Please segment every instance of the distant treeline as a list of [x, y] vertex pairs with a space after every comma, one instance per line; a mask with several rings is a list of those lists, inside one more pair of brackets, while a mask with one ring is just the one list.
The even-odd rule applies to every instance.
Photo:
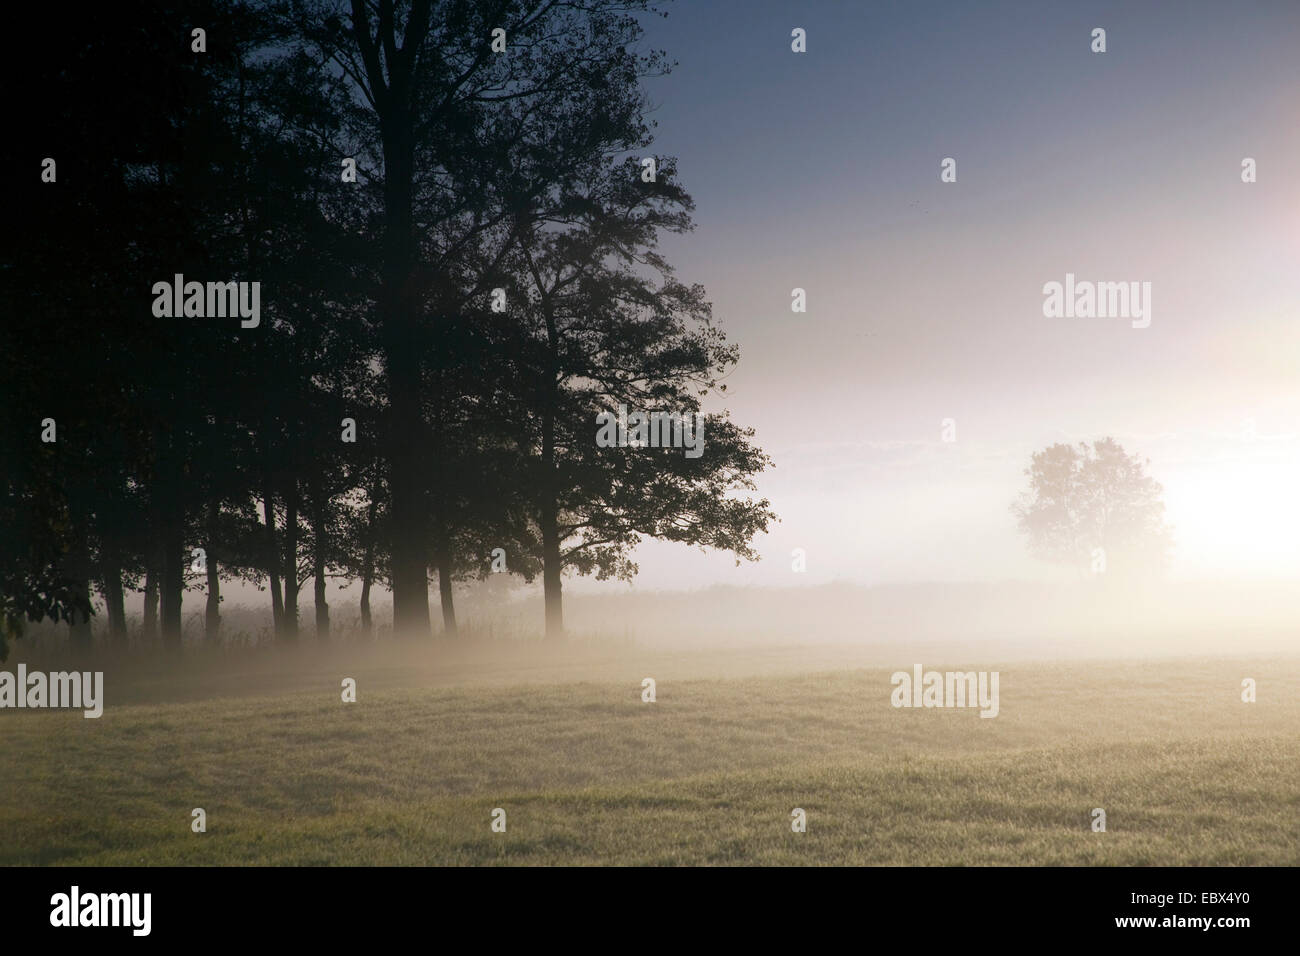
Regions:
[[[208, 638], [220, 639], [220, 581], [244, 578], [268, 589], [277, 636], [292, 641], [300, 631], [300, 589], [313, 582], [316, 634], [329, 636], [328, 579], [360, 580], [362, 627], [370, 628], [370, 589], [392, 588], [395, 632], [430, 634], [429, 576], [439, 583], [444, 634], [456, 631], [452, 583], [502, 570], [544, 582], [546, 634], [562, 634], [561, 575], [633, 576], [632, 547], [646, 535], [755, 557], [750, 542], [774, 517], [767, 501], [745, 495], [770, 460], [723, 411], [702, 407], [738, 357], [713, 322], [703, 288], [679, 281], [656, 247], [661, 235], [689, 230], [692, 204], [671, 157], [655, 154], [643, 80], [668, 69], [665, 54], [641, 48], [647, 0], [410, 0], [113, 5], [98, 12], [16, 12], [10, 36], [29, 38], [39, 55], [10, 69], [9, 187], [0, 274], [0, 469], [0, 646], [29, 620], [67, 620], [75, 643], [90, 643], [91, 594], [101, 594], [112, 640], [126, 640], [125, 591], [144, 591], [144, 634], [178, 647], [185, 589], [205, 587]], [[702, 413], [702, 454], [643, 440], [597, 442], [597, 416], [625, 407], [640, 415]]]

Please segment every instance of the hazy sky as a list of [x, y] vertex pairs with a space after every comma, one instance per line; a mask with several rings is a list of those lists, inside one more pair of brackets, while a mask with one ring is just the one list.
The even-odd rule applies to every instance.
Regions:
[[[1009, 511], [1032, 451], [1054, 442], [1111, 436], [1152, 460], [1176, 533], [1175, 576], [1279, 577], [1300, 575], [1300, 184], [1300, 3], [1159, 3], [693, 2], [669, 5], [669, 18], [648, 20], [648, 39], [679, 62], [672, 75], [649, 82], [658, 128], [657, 152], [679, 156], [681, 178], [697, 201], [697, 230], [664, 244], [682, 279], [704, 283], [719, 321], [742, 352], [724, 403], [778, 463], [759, 483], [783, 520], [760, 544], [764, 562], [734, 569], [732, 558], [662, 544], [642, 547], [640, 587], [815, 583], [825, 580], [1002, 579], [1053, 573], [1027, 556]], [[1151, 325], [1141, 330], [1122, 318], [1044, 318], [1043, 286], [1068, 274], [1089, 281], [1151, 282]], [[808, 574], [791, 573], [790, 550], [807, 549]], [[957, 160], [957, 183], [940, 183], [940, 161]], [[808, 313], [791, 313], [793, 287], [807, 290]], [[807, 53], [790, 52], [794, 27], [807, 30]], [[1090, 51], [1094, 27], [1106, 29], [1107, 53]], [[1258, 182], [1240, 180], [1245, 156], [1257, 160]], [[939, 441], [944, 418], [956, 420], [957, 442]]]

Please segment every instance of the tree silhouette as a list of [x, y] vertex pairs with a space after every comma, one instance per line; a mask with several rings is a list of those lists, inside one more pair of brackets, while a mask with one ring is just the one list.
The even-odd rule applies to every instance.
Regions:
[[1172, 536], [1164, 518], [1163, 487], [1146, 472], [1150, 462], [1129, 454], [1112, 438], [1107, 437], [1089, 444], [1055, 444], [1033, 455], [1031, 465], [1024, 473], [1030, 478], [1030, 488], [1011, 506], [1021, 531], [1027, 535], [1032, 553], [1044, 559], [1082, 570], [1094, 568], [1099, 548], [1107, 570], [1118, 570], [1127, 575], [1160, 570], [1165, 564]]
[[[559, 582], [563, 571], [630, 577], [634, 544], [647, 535], [754, 556], [749, 540], [772, 518], [766, 502], [734, 497], [768, 461], [725, 413], [709, 415], [704, 456], [686, 458], [681, 448], [599, 448], [594, 414], [626, 403], [640, 410], [692, 415], [737, 357], [713, 323], [703, 289], [679, 282], [654, 247], [660, 232], [688, 229], [691, 204], [667, 156], [649, 181], [631, 154], [649, 151], [652, 127], [640, 79], [666, 69], [662, 53], [637, 51], [646, 0], [414, 0], [263, 2], [213, 7], [203, 52], [190, 47], [191, 11], [166, 1], [133, 13], [112, 9], [59, 26], [57, 9], [26, 10], [35, 36], [62, 30], [69, 53], [40, 61], [16, 102], [14, 168], [38, 176], [43, 156], [58, 158], [59, 179], [16, 191], [0, 253], [0, 468], [0, 638], [17, 634], [24, 620], [64, 620], [78, 648], [91, 644], [92, 588], [102, 597], [113, 642], [128, 643], [125, 591], [144, 589], [144, 643], [180, 648], [185, 590], [206, 591], [205, 637], [221, 640], [221, 582], [243, 578], [269, 589], [276, 639], [297, 638], [300, 589], [314, 579], [316, 639], [331, 635], [328, 579], [361, 580], [363, 630], [371, 630], [370, 588], [392, 587], [395, 633], [429, 634], [428, 571], [438, 570], [444, 634], [456, 633], [452, 583], [487, 576], [499, 547], [512, 575], [545, 578], [548, 632], [560, 633]], [[248, 329], [228, 314], [154, 312], [152, 286], [179, 273], [188, 281], [260, 283], [260, 325]], [[41, 441], [43, 420], [57, 421], [57, 442]], [[341, 159], [356, 160], [356, 181], [341, 176]]]
[[[490, 5], [470, 0], [414, 0], [408, 5], [385, 0], [373, 5], [354, 0], [349, 4], [305, 3], [296, 24], [304, 40], [300, 55], [316, 61], [323, 77], [307, 95], [332, 90], [337, 117], [334, 156], [355, 155], [367, 183], [379, 226], [381, 257], [375, 314], [384, 374], [386, 407], [385, 450], [392, 521], [388, 522], [395, 631], [421, 634], [430, 631], [427, 585], [431, 545], [445, 547], [451, 533], [429, 519], [447, 513], [420, 449], [433, 446], [428, 395], [421, 393], [427, 367], [457, 363], [439, 341], [440, 319], [488, 290], [483, 280], [511, 247], [514, 210], [544, 195], [566, 155], [557, 145], [601, 147], [613, 140], [634, 139], [641, 124], [635, 85], [659, 61], [633, 51], [640, 29], [631, 11], [646, 8], [645, 0], [589, 0], [576, 4], [534, 0], [506, 0]], [[564, 117], [583, 117], [588, 136], [563, 140], [556, 133], [573, 127]], [[507, 53], [491, 50], [492, 30], [500, 28], [509, 40]], [[434, 408], [433, 426], [444, 417]]]
[[553, 202], [554, 211], [520, 218], [518, 255], [524, 300], [515, 325], [520, 339], [512, 347], [530, 499], [539, 534], [548, 638], [562, 634], [561, 578], [565, 571], [628, 579], [637, 571], [629, 554], [642, 535], [726, 549], [752, 559], [748, 543], [774, 517], [766, 501], [730, 497], [734, 490], [753, 490], [751, 478], [771, 463], [747, 441], [752, 436], [716, 414], [706, 418], [703, 452], [688, 458], [680, 447], [599, 447], [596, 416], [626, 407], [640, 414], [666, 413], [694, 418], [704, 394], [726, 391], [720, 379], [738, 356], [714, 325], [701, 287], [681, 284], [655, 248], [661, 233], [689, 230], [691, 199], [676, 181], [676, 163], [662, 156], [654, 182], [642, 182], [637, 160], [595, 162]]

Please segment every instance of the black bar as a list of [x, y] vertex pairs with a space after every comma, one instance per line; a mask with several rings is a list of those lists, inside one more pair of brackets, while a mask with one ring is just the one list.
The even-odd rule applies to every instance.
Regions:
[[[609, 945], [681, 946], [700, 937], [668, 935], [687, 925], [734, 938], [770, 939], [790, 933], [843, 931], [860, 940], [883, 942], [897, 933], [949, 947], [995, 947], [1007, 943], [1131, 938], [1139, 943], [1206, 941], [1221, 946], [1284, 932], [1292, 922], [1295, 868], [819, 868], [807, 870], [695, 869], [653, 874], [631, 869], [538, 869], [356, 868], [45, 868], [0, 870], [6, 942], [32, 938], [168, 943], [250, 942], [262, 938], [326, 944], [352, 939], [400, 944], [414, 933], [430, 946], [498, 943], [504, 934], [519, 933], [558, 943], [607, 927]], [[52, 927], [53, 898], [76, 885], [80, 894], [150, 893], [149, 935], [136, 937], [131, 927]], [[1120, 925], [1121, 921], [1150, 918], [1151, 925]]]

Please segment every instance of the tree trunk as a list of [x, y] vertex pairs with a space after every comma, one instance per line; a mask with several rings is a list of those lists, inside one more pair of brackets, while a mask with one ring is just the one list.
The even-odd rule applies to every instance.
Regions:
[[286, 515], [283, 558], [284, 582], [283, 638], [290, 642], [296, 642], [298, 635], [298, 603], [299, 585], [297, 567], [298, 541], [298, 508], [299, 500], [296, 478], [290, 478], [286, 495]]
[[218, 503], [213, 499], [208, 504], [208, 524], [206, 569], [207, 585], [207, 598], [205, 618], [205, 640], [211, 644], [220, 643], [220, 585], [216, 555], [217, 529], [219, 509]]
[[439, 593], [443, 624], [442, 638], [455, 638], [458, 633], [453, 594], [454, 564], [446, 511], [443, 504], [452, 499], [448, 489], [447, 466], [449, 454], [455, 454], [445, 433], [443, 376], [440, 371], [432, 375], [426, 399], [432, 406], [429, 433], [432, 447], [450, 450], [445, 453], [436, 455], [425, 482], [437, 510], [429, 512], [434, 564], [437, 568]]
[[428, 590], [427, 509], [420, 465], [420, 440], [423, 433], [420, 396], [421, 350], [415, 336], [419, 306], [414, 273], [416, 260], [412, 210], [414, 163], [414, 119], [408, 108], [407, 76], [390, 76], [390, 87], [381, 127], [384, 156], [384, 194], [385, 214], [383, 282], [380, 291], [380, 311], [389, 407], [387, 455], [389, 465], [392, 584], [395, 634], [427, 638], [431, 633]]
[[330, 637], [330, 628], [329, 609], [326, 599], [326, 587], [323, 571], [318, 563], [315, 577], [314, 590], [316, 637], [322, 641], [328, 641]]
[[[163, 572], [163, 522], [159, 501], [160, 480], [155, 472], [152, 478], [148, 508], [148, 514], [145, 593], [142, 628], [144, 642], [152, 648], [152, 644], [159, 638], [159, 602]], [[163, 439], [161, 429], [154, 428], [154, 443], [160, 447]]]
[[547, 363], [542, 392], [541, 506], [539, 510], [539, 523], [542, 536], [545, 622], [545, 636], [547, 640], [560, 641], [564, 635], [561, 586], [562, 559], [560, 534], [558, 526], [558, 497], [556, 489], [555, 460], [555, 418], [558, 401], [557, 390], [559, 336], [549, 297], [544, 297], [543, 302], [548, 344]]
[[453, 597], [453, 581], [450, 551], [445, 533], [440, 532], [436, 548], [436, 557], [439, 579], [439, 589], [443, 622], [443, 638], [455, 638], [458, 634], [458, 630]]
[[102, 595], [107, 609], [111, 641], [117, 646], [125, 646], [127, 642], [127, 632], [124, 595], [119, 559], [115, 547], [106, 544], [105, 553], [101, 561]]
[[564, 634], [561, 588], [562, 560], [555, 501], [548, 496], [541, 509], [541, 526], [543, 550], [543, 574], [545, 617], [545, 637], [549, 640], [561, 640]]
[[[185, 506], [183, 494], [185, 485], [184, 464], [184, 433], [172, 428], [157, 426], [155, 430], [157, 461], [154, 473], [151, 500], [161, 553], [159, 591], [160, 634], [164, 651], [179, 651], [182, 641], [182, 598], [185, 581]], [[175, 369], [170, 366], [166, 372], [170, 375]]]
[[390, 7], [380, 6], [376, 35], [371, 33], [371, 5], [361, 0], [351, 0], [351, 26], [364, 64], [377, 115], [382, 149], [384, 220], [381, 253], [381, 280], [377, 310], [389, 412], [384, 443], [389, 475], [390, 511], [389, 536], [395, 634], [428, 638], [431, 632], [429, 613], [426, 492], [421, 478], [422, 420], [420, 396], [421, 349], [415, 333], [422, 306], [414, 275], [418, 256], [413, 217], [416, 124], [422, 119], [412, 110], [415, 54], [429, 34], [431, 4], [424, 0], [410, 4], [401, 37]]
[[413, 346], [399, 346], [396, 351], [389, 349], [390, 432], [389, 455], [391, 506], [391, 553], [394, 618], [394, 631], [404, 636], [427, 637], [431, 632], [428, 593], [428, 562], [425, 531], [427, 524], [416, 451], [422, 430], [418, 394], [418, 370], [404, 367], [415, 363], [408, 356], [416, 351]]
[[373, 635], [373, 627], [370, 602], [371, 581], [368, 575], [363, 580], [360, 603], [361, 630], [364, 637], [369, 638]]
[[151, 560], [146, 571], [142, 628], [142, 635], [146, 644], [150, 644], [158, 637], [158, 603], [160, 571], [156, 561]]
[[362, 633], [367, 639], [371, 636], [373, 629], [370, 602], [370, 595], [374, 568], [375, 519], [377, 502], [372, 494], [368, 508], [366, 530], [366, 543], [362, 574], [362, 586], [360, 608]]
[[273, 631], [276, 637], [280, 637], [283, 627], [283, 601], [281, 589], [281, 581], [278, 568], [279, 562], [273, 494], [270, 489], [269, 477], [264, 477], [263, 488], [263, 512], [267, 533], [267, 562], [269, 585], [272, 597]]
[[184, 583], [185, 559], [182, 522], [173, 513], [168, 521], [165, 537], [165, 547], [161, 588], [160, 613], [161, 634], [164, 648], [175, 651], [180, 649], [182, 638], [182, 606]]
[[318, 640], [327, 641], [330, 637], [329, 609], [327, 601], [325, 569], [326, 565], [327, 538], [326, 517], [327, 509], [321, 482], [319, 476], [313, 475], [310, 491], [312, 499], [314, 592], [316, 635]]

